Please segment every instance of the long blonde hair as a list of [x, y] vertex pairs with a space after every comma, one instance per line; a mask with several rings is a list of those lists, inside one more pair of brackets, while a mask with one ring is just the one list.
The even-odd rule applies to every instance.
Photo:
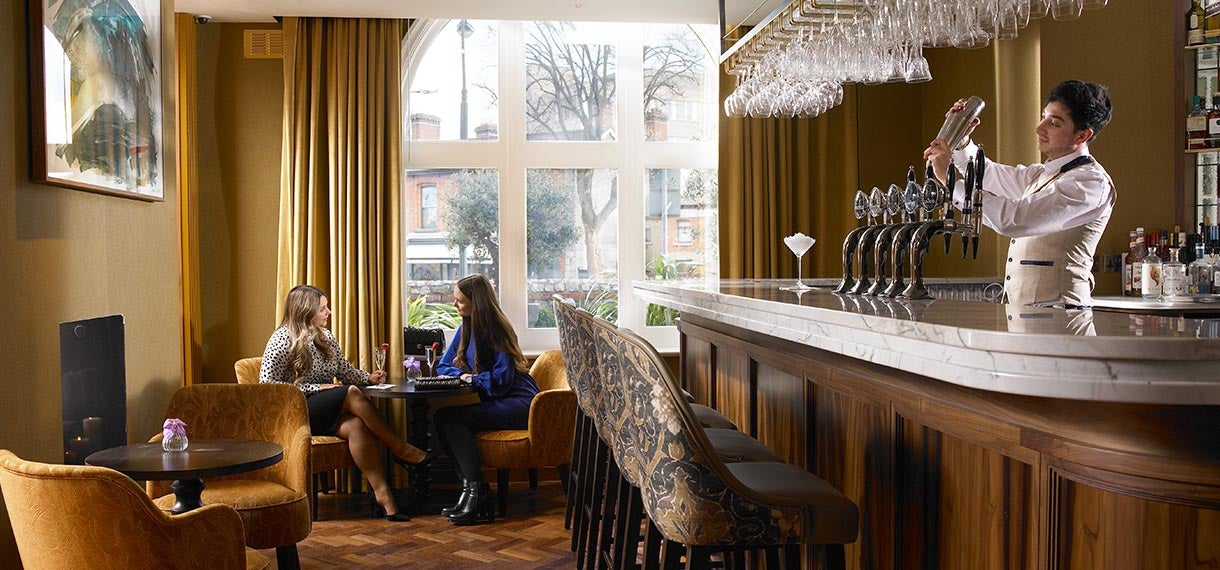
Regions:
[[[453, 363], [459, 368], [477, 373], [482, 370], [490, 370], [494, 362], [494, 352], [505, 352], [512, 356], [516, 370], [523, 372], [528, 371], [528, 362], [521, 351], [516, 333], [508, 319], [500, 308], [496, 294], [488, 278], [481, 274], [475, 274], [462, 278], [457, 283], [457, 288], [471, 303], [470, 316], [462, 319], [462, 333]], [[466, 363], [465, 357], [472, 334], [476, 345], [476, 363]]]
[[311, 343], [328, 360], [334, 357], [331, 345], [322, 329], [313, 325], [313, 320], [321, 308], [321, 300], [328, 296], [321, 289], [308, 285], [297, 285], [291, 289], [285, 300], [284, 315], [280, 327], [286, 327], [290, 340], [289, 355], [294, 381], [299, 383], [313, 368], [312, 352], [308, 349]]

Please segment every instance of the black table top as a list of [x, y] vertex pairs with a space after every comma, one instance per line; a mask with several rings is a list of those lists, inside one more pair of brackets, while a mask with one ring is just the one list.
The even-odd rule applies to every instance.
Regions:
[[279, 462], [283, 457], [283, 447], [272, 442], [242, 439], [190, 439], [188, 448], [181, 452], [164, 452], [160, 443], [139, 443], [98, 451], [84, 459], [87, 465], [106, 467], [123, 473], [136, 480], [167, 480], [194, 479], [227, 475], [256, 470]]
[[415, 384], [398, 383], [388, 388], [364, 387], [364, 393], [367, 397], [374, 398], [424, 399], [451, 397], [475, 393], [473, 385], [465, 385], [461, 387], [452, 389], [425, 389], [417, 390]]

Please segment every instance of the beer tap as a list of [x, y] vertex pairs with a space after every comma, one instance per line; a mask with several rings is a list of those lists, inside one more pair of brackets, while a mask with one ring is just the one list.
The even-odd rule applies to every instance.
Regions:
[[[864, 224], [859, 226], [848, 233], [843, 242], [841, 258], [843, 276], [839, 285], [834, 289], [834, 293], [846, 293], [854, 287], [855, 283], [852, 273], [854, 253], [858, 246], [861, 235], [871, 226], [873, 220], [869, 219]], [[855, 196], [853, 206], [853, 212], [857, 220], [864, 220], [868, 214], [868, 199], [863, 190], [858, 189]]]
[[889, 287], [878, 296], [897, 297], [906, 287], [903, 270], [905, 258], [912, 232], [920, 226], [921, 196], [922, 188], [915, 180], [915, 169], [912, 165], [908, 171], [906, 187], [903, 196], [904, 222], [893, 232], [889, 257], [891, 266]]
[[880, 230], [875, 241], [873, 254], [875, 282], [864, 294], [869, 295], [880, 295], [888, 288], [887, 265], [889, 250], [894, 235], [902, 225], [901, 218], [903, 211], [903, 202], [902, 191], [897, 185], [891, 184], [885, 194], [884, 204], [886, 225]]
[[972, 208], [973, 218], [971, 242], [972, 258], [977, 260], [979, 242], [981, 230], [982, 214], [982, 188], [984, 176], [986, 159], [983, 148], [980, 144], [975, 157], [975, 186], [972, 197], [973, 201]]
[[[846, 292], [853, 294], [861, 294], [867, 292], [872, 285], [869, 273], [869, 257], [878, 233], [884, 228], [884, 224], [872, 223], [861, 235], [855, 251], [855, 264], [858, 277], [854, 286]], [[875, 186], [869, 194], [868, 205], [870, 221], [875, 221], [884, 214], [884, 200], [881, 190]]]
[[[923, 282], [923, 263], [933, 236], [944, 234], [950, 234], [957, 228], [957, 222], [949, 216], [949, 212], [944, 212], [944, 217], [934, 220], [930, 220], [938, 209], [946, 207], [945, 188], [935, 178], [931, 165], [929, 164], [923, 189], [921, 193], [921, 205], [924, 211], [924, 221], [916, 225], [910, 233], [911, 237], [907, 246], [911, 268], [911, 282], [895, 297], [914, 299], [932, 298]], [[956, 176], [955, 168], [950, 166], [949, 179], [954, 180]], [[947, 205], [951, 211], [951, 203]]]
[[965, 185], [965, 191], [964, 198], [961, 210], [962, 214], [962, 258], [966, 259], [969, 247], [970, 239], [974, 235], [972, 197], [976, 174], [974, 161], [968, 159], [966, 167]]
[[[956, 183], [958, 174], [956, 166], [951, 162], [948, 167], [947, 182], [944, 193], [943, 208], [943, 219], [947, 222], [954, 222], [955, 215], [952, 205], [952, 193]], [[950, 252], [952, 233], [947, 231], [944, 235], [944, 245], [946, 254]], [[947, 223], [946, 225], [949, 229], [953, 229], [955, 223]]]

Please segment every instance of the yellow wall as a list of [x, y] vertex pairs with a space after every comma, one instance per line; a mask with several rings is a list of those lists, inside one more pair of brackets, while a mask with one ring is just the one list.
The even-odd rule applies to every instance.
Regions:
[[277, 234], [282, 116], [282, 59], [245, 59], [242, 54], [243, 29], [275, 27], [279, 25], [211, 24], [197, 27], [199, 104], [199, 202], [203, 377], [206, 382], [233, 381], [233, 362], [244, 357], [261, 355], [268, 337], [275, 327]]
[[[1140, 225], [1148, 229], [1172, 229], [1174, 213], [1174, 193], [1184, 191], [1173, 183], [1175, 162], [1183, 159], [1183, 141], [1175, 139], [1174, 128], [1184, 117], [1174, 116], [1174, 102], [1178, 95], [1173, 75], [1176, 58], [1181, 56], [1182, 49], [1174, 45], [1174, 28], [1182, 25], [1182, 18], [1161, 2], [1112, 2], [1106, 9], [1085, 13], [1081, 19], [1067, 22], [1044, 21], [1041, 26], [1042, 46], [1042, 85], [1044, 93], [1062, 80], [1075, 78], [1103, 83], [1110, 88], [1114, 110], [1112, 122], [1091, 146], [1092, 151], [1114, 180], [1118, 191], [1118, 201], [1106, 232], [1099, 246], [1099, 253], [1120, 253], [1128, 249], [1128, 232]], [[1098, 288], [1104, 294], [1119, 294], [1118, 273], [1102, 273]]]
[[[178, 237], [176, 219], [177, 197], [173, 179], [173, 89], [168, 89], [165, 100], [167, 181], [164, 202], [150, 203], [34, 184], [29, 181], [29, 112], [27, 92], [26, 2], [0, 2], [0, 296], [6, 323], [0, 329], [4, 358], [0, 376], [0, 448], [10, 449], [24, 458], [48, 462], [62, 461], [58, 323], [117, 313], [125, 314], [129, 441], [145, 440], [159, 429], [166, 403], [181, 381]], [[7, 513], [0, 515], [0, 568], [19, 568]], [[162, 71], [166, 87], [173, 85], [172, 67]], [[161, 61], [172, 64], [172, 53], [165, 52]]]

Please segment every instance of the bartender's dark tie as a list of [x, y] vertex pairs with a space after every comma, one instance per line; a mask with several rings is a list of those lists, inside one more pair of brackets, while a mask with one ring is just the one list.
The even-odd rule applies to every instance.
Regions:
[[1059, 173], [1062, 174], [1066, 173], [1076, 168], [1087, 165], [1092, 164], [1094, 161], [1090, 155], [1082, 155], [1073, 160], [1061, 167]]
[[1043, 189], [1059, 177], [1073, 169], [1092, 164], [1094, 161], [1091, 156], [1083, 155], [1076, 158], [1062, 166], [1058, 173], [1046, 180], [1027, 190], [1027, 195], [1036, 193]]

